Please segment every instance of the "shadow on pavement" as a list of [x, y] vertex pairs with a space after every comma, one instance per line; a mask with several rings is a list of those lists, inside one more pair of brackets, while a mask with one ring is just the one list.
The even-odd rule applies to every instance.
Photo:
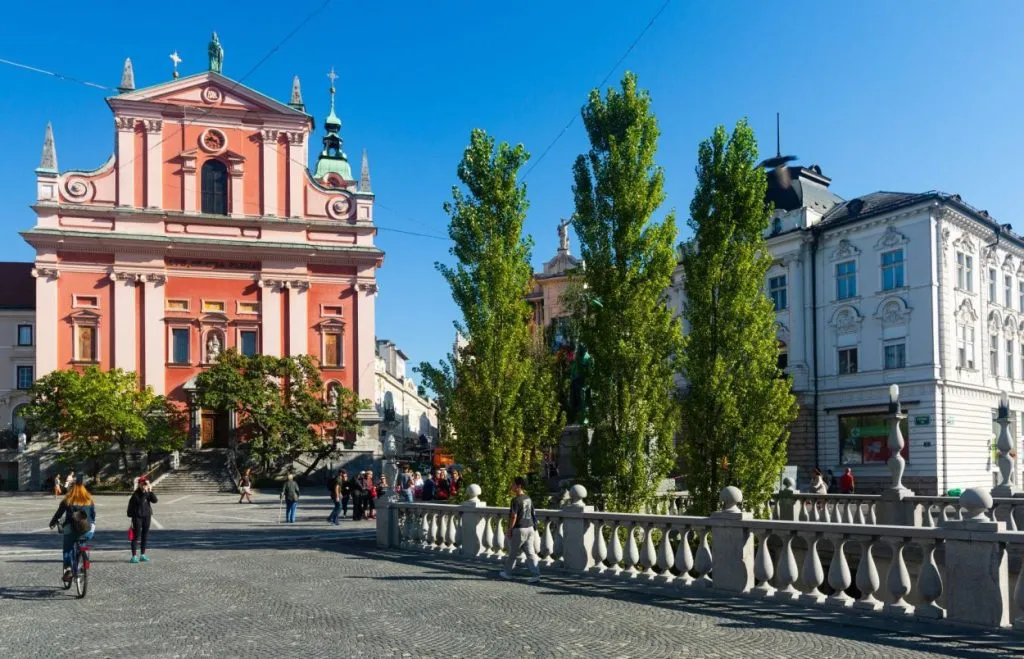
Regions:
[[39, 600], [56, 598], [63, 590], [58, 587], [46, 588], [30, 587], [20, 588], [0, 587], [0, 600]]
[[[698, 591], [676, 595], [670, 589], [636, 588], [626, 582], [573, 576], [559, 570], [542, 569], [542, 582], [536, 586], [528, 586], [523, 578], [505, 582], [533, 588], [538, 597], [578, 596], [595, 597], [662, 608], [695, 615], [713, 615], [729, 621], [718, 625], [730, 628], [767, 628], [794, 633], [806, 632], [833, 637], [841, 649], [843, 640], [869, 642], [887, 648], [933, 652], [941, 655], [974, 658], [1001, 656], [1024, 656], [1024, 638], [1014, 633], [873, 617], [850, 612], [800, 608], [779, 603], [765, 603], [746, 598]], [[404, 552], [377, 548], [371, 540], [336, 545], [334, 550], [355, 557], [399, 562], [441, 572], [437, 577], [386, 576], [361, 578], [395, 580], [443, 581], [481, 579], [500, 581], [497, 576], [500, 566], [497, 562], [474, 561], [469, 562], [451, 558], [439, 553]]]

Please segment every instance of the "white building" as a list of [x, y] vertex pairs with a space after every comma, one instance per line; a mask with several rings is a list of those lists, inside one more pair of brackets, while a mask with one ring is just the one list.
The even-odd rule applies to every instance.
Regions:
[[18, 489], [19, 472], [22, 455], [18, 450], [17, 436], [25, 430], [25, 424], [20, 414], [21, 407], [29, 402], [28, 391], [34, 381], [35, 347], [35, 282], [32, 278], [32, 263], [2, 262], [0, 266], [0, 370], [0, 489]]
[[406, 373], [408, 357], [391, 341], [379, 338], [376, 342], [377, 353], [375, 373], [376, 383], [376, 407], [379, 416], [384, 419], [381, 425], [381, 432], [393, 435], [400, 450], [404, 446], [412, 447], [421, 444], [424, 438], [432, 445], [436, 442], [438, 430], [437, 423], [437, 407]]
[[[766, 241], [775, 261], [767, 275], [766, 292], [777, 308], [780, 362], [791, 376], [801, 409], [789, 443], [789, 464], [799, 465], [800, 484], [805, 486], [811, 469], [852, 466], [860, 491], [877, 491], [889, 482], [885, 422], [889, 384], [899, 383], [907, 423], [905, 427], [907, 467], [904, 483], [919, 494], [934, 494], [955, 487], [992, 486], [996, 479], [993, 421], [1001, 390], [1010, 394], [1014, 437], [1024, 405], [1024, 239], [956, 195], [939, 192], [911, 193], [875, 192], [846, 202], [827, 189], [831, 181], [816, 167], [782, 166], [769, 173], [769, 198], [777, 207]], [[682, 309], [682, 267], [675, 274], [671, 303]], [[1020, 465], [1015, 457], [1014, 480], [1020, 483]]]

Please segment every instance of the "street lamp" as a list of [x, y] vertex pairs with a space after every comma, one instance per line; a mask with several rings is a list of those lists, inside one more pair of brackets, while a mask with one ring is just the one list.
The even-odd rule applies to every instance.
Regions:
[[893, 383], [889, 389], [889, 414], [888, 418], [889, 428], [888, 447], [890, 454], [887, 464], [890, 470], [892, 479], [892, 491], [899, 492], [906, 489], [902, 483], [902, 478], [905, 468], [905, 461], [901, 453], [905, 444], [900, 425], [906, 415], [902, 413], [899, 386]]
[[1016, 493], [1016, 489], [1010, 482], [1013, 466], [1013, 462], [1010, 456], [1014, 443], [1009, 431], [1010, 415], [1009, 399], [1007, 391], [1001, 393], [997, 419], [1000, 429], [996, 447], [999, 452], [999, 456], [997, 461], [1001, 479], [999, 484], [992, 489], [992, 497], [1007, 497], [1012, 496]]

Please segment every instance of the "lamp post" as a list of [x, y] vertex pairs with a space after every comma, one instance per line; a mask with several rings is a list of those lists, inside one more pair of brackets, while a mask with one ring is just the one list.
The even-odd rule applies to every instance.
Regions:
[[906, 417], [902, 410], [899, 398], [900, 393], [898, 385], [892, 384], [889, 389], [889, 407], [888, 422], [889, 426], [888, 447], [890, 456], [887, 462], [892, 478], [891, 490], [898, 492], [904, 492], [911, 493], [902, 485], [902, 479], [905, 469], [905, 461], [901, 453], [906, 444], [902, 435], [900, 424]]
[[1016, 489], [1010, 482], [1013, 466], [1013, 461], [1009, 454], [1013, 450], [1014, 442], [1009, 430], [1010, 416], [1009, 398], [1007, 392], [1002, 391], [996, 421], [1000, 427], [996, 447], [999, 452], [999, 456], [997, 461], [1000, 474], [1000, 482], [992, 490], [992, 497], [1007, 497], [1012, 496], [1016, 493]]

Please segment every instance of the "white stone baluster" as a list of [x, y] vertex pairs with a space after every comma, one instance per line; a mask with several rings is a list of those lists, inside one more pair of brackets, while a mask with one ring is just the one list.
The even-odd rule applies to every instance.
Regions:
[[918, 590], [920, 595], [921, 603], [916, 606], [914, 612], [914, 616], [935, 619], [944, 619], [946, 615], [946, 610], [935, 602], [942, 594], [943, 587], [941, 575], [934, 557], [936, 542], [932, 540], [923, 540], [919, 543], [923, 551], [923, 561], [918, 578]]
[[675, 556], [674, 564], [678, 574], [676, 581], [677, 585], [681, 587], [687, 587], [693, 584], [693, 578], [690, 574], [694, 564], [694, 560], [689, 539], [691, 532], [689, 528], [685, 528], [679, 532], [680, 537]]
[[867, 525], [877, 525], [877, 515], [876, 504], [873, 502], [869, 502], [866, 521]]
[[776, 570], [776, 588], [775, 597], [788, 600], [797, 600], [801, 593], [793, 586], [798, 577], [797, 565], [792, 546], [795, 536], [795, 532], [790, 531], [782, 538], [783, 548], [779, 555]]
[[502, 518], [498, 517], [495, 524], [495, 535], [497, 539], [497, 545], [500, 555], [504, 556], [506, 553], [506, 535]]
[[657, 574], [654, 569], [657, 559], [653, 536], [654, 530], [653, 526], [649, 523], [645, 531], [645, 535], [644, 546], [641, 558], [643, 569], [640, 574], [648, 580], [652, 581], [656, 578]]
[[866, 523], [864, 511], [863, 506], [863, 502], [858, 501], [854, 512], [855, 514], [853, 523], [862, 525]]
[[704, 528], [700, 530], [700, 544], [697, 551], [695, 567], [698, 575], [695, 584], [705, 587], [712, 587], [712, 582], [711, 574], [713, 567], [713, 558], [709, 543], [710, 528]]
[[481, 543], [482, 551], [480, 555], [484, 558], [488, 558], [493, 554], [492, 549], [492, 533], [489, 519], [484, 517], [483, 531], [481, 535]]
[[620, 534], [622, 524], [617, 522], [613, 530], [611, 537], [611, 559], [612, 563], [608, 570], [613, 576], [618, 576], [622, 571], [621, 563], [623, 562], [624, 555]]
[[828, 582], [834, 593], [827, 599], [826, 603], [829, 607], [840, 608], [846, 608], [852, 606], [854, 599], [844, 592], [851, 586], [852, 576], [845, 553], [845, 547], [848, 540], [847, 536], [834, 536], [832, 540], [833, 554], [828, 573]]
[[932, 515], [932, 509], [933, 507], [931, 502], [926, 502], [922, 504], [922, 526], [926, 528], [934, 528], [935, 524]]
[[434, 542], [434, 550], [440, 550], [444, 549], [448, 521], [450, 516], [447, 514], [437, 513], [435, 516], [438, 522], [435, 529]]
[[625, 565], [625, 569], [622, 576], [632, 579], [639, 575], [635, 565], [639, 562], [639, 550], [636, 541], [635, 533], [636, 527], [631, 524], [628, 528], [626, 548], [624, 559]]
[[755, 534], [757, 545], [754, 562], [754, 573], [756, 584], [752, 592], [761, 597], [771, 597], [775, 591], [770, 582], [774, 576], [774, 569], [768, 545], [769, 539], [772, 534], [770, 530]]
[[457, 516], [457, 521], [458, 523], [455, 530], [454, 539], [455, 547], [460, 548], [462, 547], [462, 540], [463, 520], [461, 516]]
[[448, 544], [448, 552], [454, 552], [458, 547], [458, 515], [454, 513], [450, 515], [447, 540]]
[[657, 551], [656, 565], [660, 572], [656, 578], [660, 583], [667, 584], [674, 580], [674, 576], [671, 570], [673, 563], [673, 554], [670, 541], [672, 528], [671, 525], [666, 525], [662, 530], [662, 539]]
[[861, 598], [854, 603], [853, 608], [858, 609], [877, 611], [882, 610], [883, 603], [873, 596], [878, 590], [880, 583], [879, 577], [873, 554], [873, 549], [876, 542], [876, 538], [870, 538], [861, 542], [861, 554], [856, 577], [856, 585], [861, 594]]
[[819, 586], [824, 580], [825, 575], [818, 551], [819, 533], [807, 537], [807, 550], [801, 571], [800, 583], [808, 591], [800, 596], [800, 600], [806, 603], [815, 604], [822, 604], [827, 597], [819, 591]]
[[553, 539], [554, 545], [552, 558], [555, 563], [562, 563], [563, 559], [564, 534], [563, 533], [563, 522], [560, 518], [559, 520], [553, 520], [553, 524], [554, 528], [553, 533]]
[[427, 549], [430, 545], [432, 537], [431, 526], [431, 513], [428, 511], [424, 511], [422, 518], [420, 538], [420, 544], [422, 549]]
[[[1024, 631], [1024, 566], [1019, 572], [1013, 594], [1014, 601], [1019, 615], [1013, 621], [1013, 629], [1020, 631]], [[1021, 546], [1017, 545], [1018, 549]]]
[[903, 552], [905, 545], [905, 539], [899, 539], [891, 541], [893, 549], [893, 556], [887, 578], [887, 587], [895, 602], [885, 604], [884, 610], [887, 614], [900, 615], [912, 615], [914, 611], [914, 606], [908, 603], [904, 598], [911, 590], [911, 579], [904, 559]]
[[798, 521], [811, 521], [807, 506], [808, 506], [808, 502], [802, 498], [798, 503], [799, 508]]
[[594, 565], [591, 569], [592, 573], [601, 574], [606, 570], [606, 563], [608, 554], [606, 541], [604, 536], [605, 524], [599, 521], [595, 525], [595, 541], [593, 551]]

